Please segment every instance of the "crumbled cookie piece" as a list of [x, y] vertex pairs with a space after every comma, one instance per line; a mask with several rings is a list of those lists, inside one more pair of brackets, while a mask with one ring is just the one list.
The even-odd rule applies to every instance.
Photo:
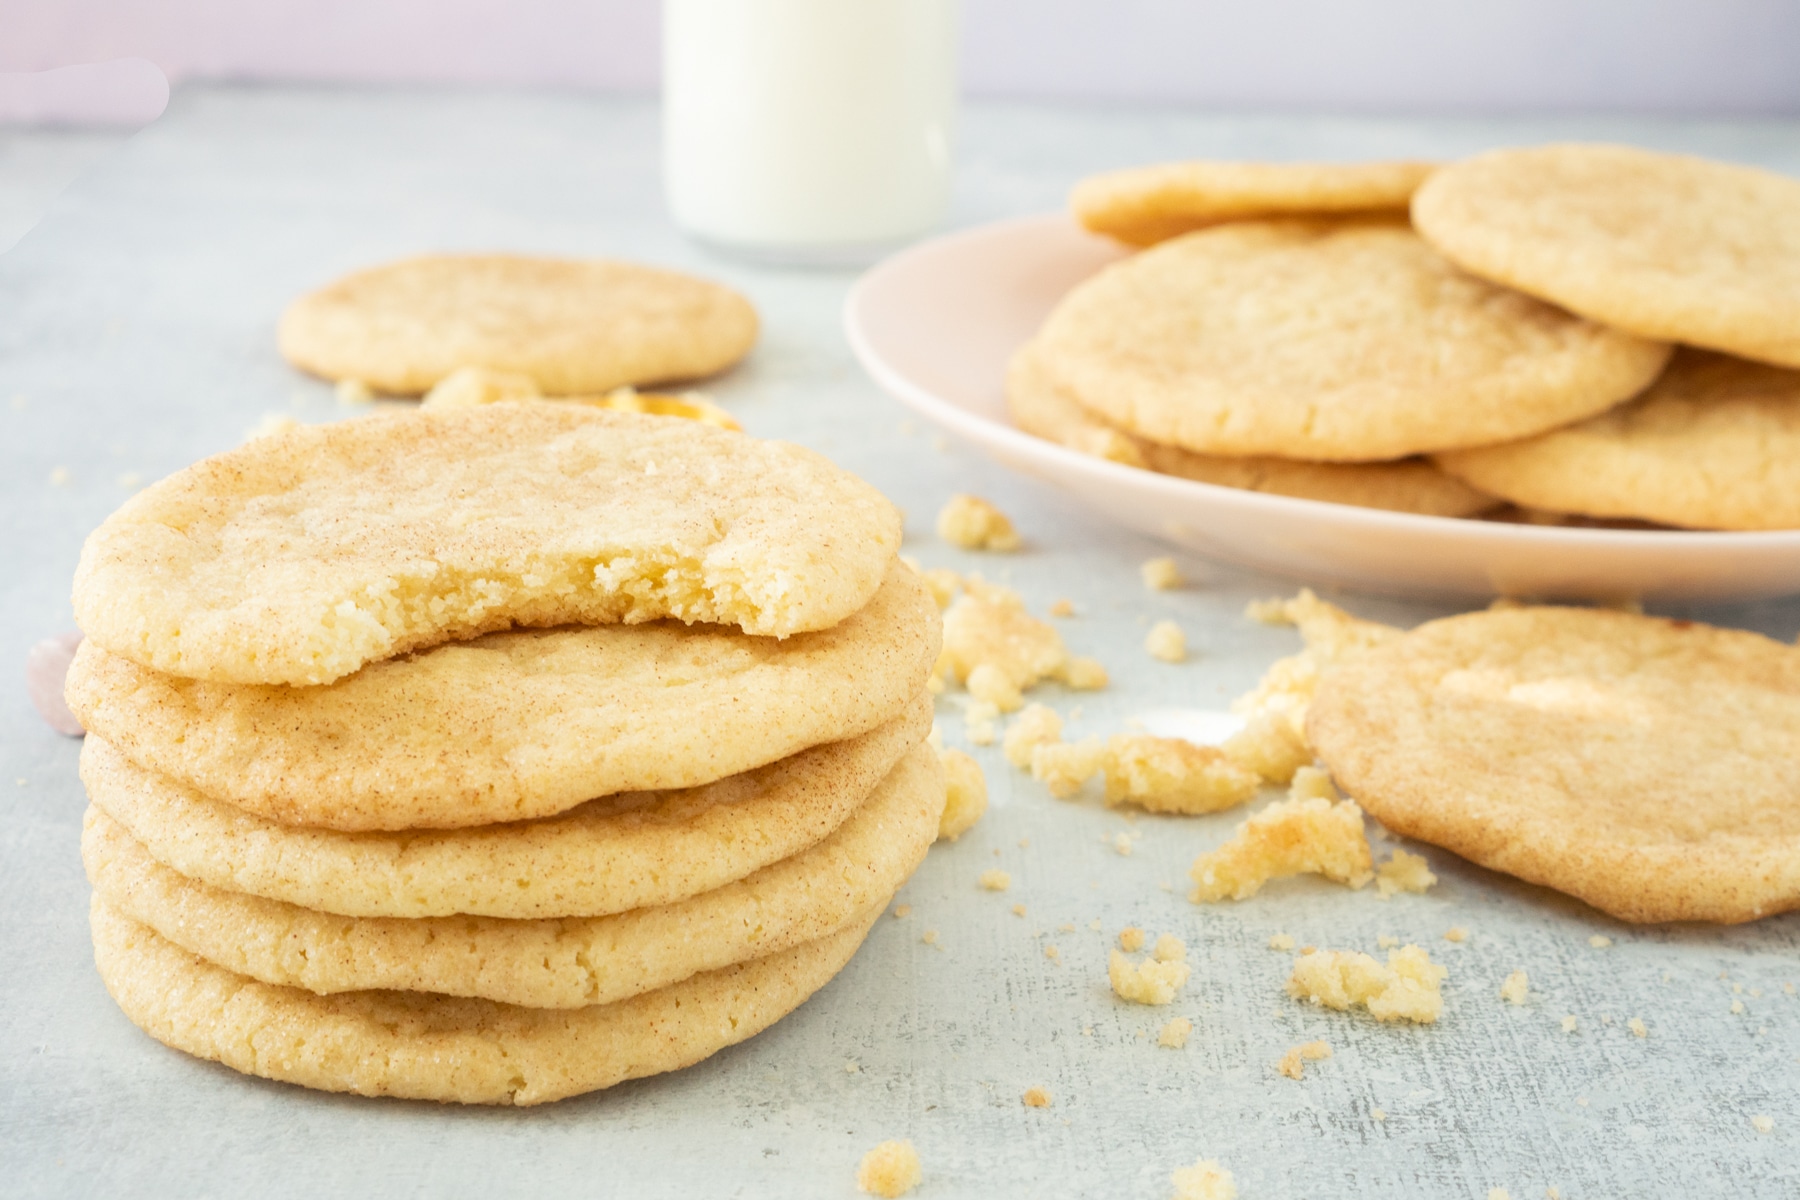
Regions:
[[1434, 1023], [1443, 1010], [1440, 986], [1448, 971], [1430, 962], [1427, 952], [1414, 944], [1389, 952], [1386, 966], [1366, 954], [1348, 951], [1314, 951], [1298, 958], [1286, 987], [1288, 995], [1340, 1011], [1361, 1005], [1380, 1021], [1406, 1020], [1421, 1023]]
[[984, 776], [978, 763], [965, 752], [952, 749], [941, 752], [940, 757], [946, 773], [947, 793], [945, 808], [940, 820], [938, 837], [953, 842], [976, 824], [987, 808], [987, 789]]
[[943, 649], [938, 669], [940, 676], [963, 682], [982, 664], [993, 666], [1021, 693], [1047, 678], [1059, 679], [1072, 688], [1092, 689], [1106, 685], [1105, 671], [1091, 660], [1071, 658], [1055, 628], [1031, 616], [1018, 592], [971, 577], [963, 581], [963, 592], [943, 614]]
[[1387, 1118], [1387, 1113], [1379, 1107], [1375, 1107], [1370, 1110], [1370, 1117], [1377, 1122], [1385, 1122]]
[[1022, 1094], [1022, 1102], [1026, 1107], [1043, 1108], [1051, 1106], [1052, 1099], [1048, 1091], [1040, 1087], [1031, 1087]]
[[927, 945], [938, 945], [939, 937], [938, 931], [934, 930], [925, 930], [921, 937], [921, 942]]
[[1560, 1025], [1563, 1032], [1572, 1034], [1577, 1031], [1578, 1024], [1577, 1017], [1572, 1014], [1564, 1016], [1561, 1020]]
[[1144, 586], [1150, 590], [1159, 591], [1177, 589], [1183, 585], [1184, 580], [1174, 559], [1166, 556], [1148, 560], [1141, 565], [1140, 572]]
[[1157, 1041], [1159, 1046], [1166, 1048], [1180, 1049], [1185, 1047], [1192, 1030], [1192, 1021], [1183, 1017], [1176, 1017], [1167, 1022], [1159, 1032]]
[[1486, 1200], [1511, 1200], [1508, 1190], [1502, 1187], [1496, 1187], [1489, 1189]]
[[1032, 762], [1032, 752], [1036, 746], [1060, 743], [1062, 730], [1062, 720], [1054, 710], [1043, 704], [1034, 703], [1024, 708], [1007, 729], [1003, 742], [1003, 750], [1008, 762], [1022, 770], [1030, 770]]
[[1020, 690], [1001, 668], [991, 663], [980, 663], [970, 672], [965, 682], [966, 689], [975, 700], [991, 705], [1000, 713], [1015, 712], [1023, 706], [1023, 698]]
[[1164, 619], [1155, 623], [1146, 636], [1145, 649], [1153, 657], [1163, 662], [1180, 663], [1187, 658], [1187, 648], [1185, 634], [1176, 621]]
[[1062, 669], [1060, 677], [1065, 686], [1075, 691], [1089, 691], [1105, 689], [1109, 682], [1109, 677], [1103, 665], [1093, 658], [1075, 656], [1069, 658]]
[[1388, 860], [1376, 870], [1376, 883], [1379, 897], [1386, 899], [1399, 892], [1422, 893], [1435, 884], [1437, 879], [1423, 856], [1396, 848]]
[[892, 917], [896, 919], [903, 919], [911, 915], [912, 909], [911, 904], [899, 904], [892, 911]]
[[[1271, 666], [1255, 689], [1234, 701], [1231, 709], [1256, 724], [1258, 717], [1270, 718], [1260, 736], [1272, 739], [1275, 718], [1285, 723], [1293, 738], [1303, 747], [1305, 714], [1317, 686], [1318, 676], [1325, 667], [1401, 636], [1401, 629], [1355, 618], [1340, 608], [1318, 599], [1308, 588], [1289, 600], [1272, 600], [1252, 603], [1247, 610], [1249, 618], [1268, 624], [1296, 625], [1307, 647], [1299, 654], [1281, 659]], [[1304, 751], [1304, 761], [1311, 758], [1310, 751]], [[1281, 782], [1274, 774], [1265, 777]]]
[[856, 1182], [860, 1191], [894, 1200], [917, 1186], [922, 1177], [922, 1164], [911, 1140], [891, 1140], [879, 1144], [864, 1156], [857, 1171]]
[[1118, 941], [1121, 948], [1128, 952], [1135, 953], [1143, 948], [1146, 940], [1145, 932], [1141, 929], [1136, 927], [1127, 927], [1118, 934]]
[[1335, 804], [1322, 796], [1291, 798], [1266, 807], [1241, 824], [1232, 838], [1215, 850], [1198, 856], [1189, 873], [1195, 884], [1189, 898], [1197, 903], [1244, 899], [1253, 895], [1269, 880], [1305, 873], [1316, 873], [1355, 889], [1366, 885], [1372, 875], [1372, 860], [1359, 807], [1349, 799]]
[[1133, 851], [1133, 843], [1131, 835], [1127, 832], [1119, 831], [1112, 840], [1113, 849], [1121, 856], [1130, 856]]
[[1076, 612], [1074, 603], [1066, 598], [1058, 598], [1050, 604], [1047, 611], [1053, 617], [1065, 618], [1074, 616]]
[[970, 697], [966, 702], [964, 714], [965, 722], [964, 736], [974, 746], [986, 746], [993, 744], [998, 735], [995, 721], [1000, 714], [998, 707], [988, 701]]
[[948, 607], [962, 587], [962, 577], [956, 572], [948, 568], [925, 569], [916, 558], [902, 554], [899, 559], [921, 577], [939, 609]]
[[1294, 937], [1284, 932], [1278, 932], [1271, 937], [1268, 944], [1270, 949], [1281, 951], [1293, 950], [1295, 944]]
[[1500, 988], [1500, 994], [1503, 999], [1516, 1006], [1522, 1006], [1527, 1002], [1529, 991], [1529, 983], [1527, 974], [1522, 968], [1510, 973], [1503, 982]]
[[1648, 1034], [1647, 1026], [1641, 1018], [1633, 1017], [1627, 1021], [1627, 1028], [1633, 1035], [1639, 1038], [1647, 1038]]
[[1183, 960], [1159, 960], [1153, 956], [1136, 962], [1114, 949], [1109, 956], [1108, 975], [1110, 984], [1116, 995], [1129, 1002], [1148, 1005], [1165, 1005], [1172, 1002], [1178, 990], [1187, 980], [1191, 969]]
[[1260, 785], [1257, 774], [1229, 760], [1219, 748], [1145, 734], [1119, 734], [1108, 741], [1103, 762], [1106, 802], [1109, 806], [1132, 805], [1154, 812], [1192, 814], [1214, 812], [1241, 804], [1254, 796]]
[[1453, 926], [1443, 934], [1445, 940], [1454, 943], [1461, 943], [1466, 941], [1469, 936], [1469, 932], [1466, 928], [1459, 926]]
[[1011, 876], [1007, 871], [996, 868], [982, 872], [978, 879], [978, 883], [981, 888], [988, 891], [1003, 892], [1009, 889], [1011, 882]]
[[1199, 1159], [1192, 1166], [1178, 1169], [1171, 1174], [1175, 1191], [1172, 1200], [1237, 1200], [1237, 1191], [1231, 1171], [1222, 1168], [1216, 1160]]
[[[471, 408], [496, 403], [540, 398], [543, 394], [537, 380], [529, 374], [472, 366], [455, 370], [441, 379], [424, 394], [421, 407], [429, 409]], [[344, 400], [344, 383], [339, 384], [339, 399]], [[373, 396], [368, 394], [361, 399], [345, 402], [365, 402]]]
[[1156, 962], [1182, 962], [1186, 960], [1187, 948], [1184, 941], [1175, 935], [1165, 933], [1158, 937], [1152, 947], [1151, 956]]
[[1745, 1006], [1741, 1000], [1735, 999], [1731, 1002], [1730, 1011], [1733, 1015], [1742, 1015], [1747, 1011]]
[[1613, 944], [1611, 938], [1604, 935], [1592, 935], [1588, 940], [1589, 947], [1598, 948], [1605, 948], [1609, 947]]
[[946, 541], [965, 550], [1011, 552], [1021, 548], [1021, 540], [1009, 519], [989, 502], [968, 494], [957, 494], [952, 496], [938, 515], [936, 526], [938, 535]]
[[1312, 754], [1300, 732], [1286, 714], [1262, 711], [1249, 716], [1244, 727], [1224, 740], [1219, 747], [1232, 761], [1256, 773], [1268, 783], [1289, 784], [1296, 771], [1312, 761]]
[[1291, 1079], [1300, 1080], [1304, 1078], [1304, 1062], [1322, 1060], [1330, 1057], [1332, 1053], [1330, 1045], [1322, 1040], [1315, 1041], [1292, 1047], [1285, 1053], [1277, 1065], [1278, 1072]]
[[1046, 945], [1043, 952], [1045, 957], [1053, 961], [1060, 961], [1060, 951], [1058, 947], [1053, 944]]
[[1754, 1130], [1760, 1134], [1767, 1134], [1772, 1132], [1774, 1128], [1773, 1118], [1767, 1115], [1759, 1114], [1750, 1117], [1750, 1123]]
[[1095, 738], [1080, 742], [1035, 745], [1031, 754], [1031, 775], [1044, 784], [1053, 797], [1068, 798], [1076, 795], [1087, 781], [1101, 771], [1106, 757], [1106, 746]]
[[335, 395], [339, 403], [349, 405], [357, 405], [371, 403], [375, 398], [375, 393], [367, 383], [359, 379], [346, 378], [337, 382], [334, 389]]
[[1022, 918], [1027, 915], [1027, 907], [1022, 903], [1012, 905], [1012, 911], [1015, 916]]

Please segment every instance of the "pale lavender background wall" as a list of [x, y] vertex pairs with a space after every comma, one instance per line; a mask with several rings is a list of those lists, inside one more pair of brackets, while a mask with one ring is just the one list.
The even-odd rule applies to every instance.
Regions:
[[[1730, 114], [1800, 114], [1800, 0], [1110, 0], [966, 0], [964, 78], [970, 94], [1173, 102], [1220, 108], [1404, 112], [1622, 111]], [[0, 0], [0, 73], [0, 119], [140, 122], [160, 107], [167, 92], [143, 62], [51, 77], [31, 73], [125, 58], [145, 59], [173, 81], [191, 77], [326, 81], [444, 82], [648, 91], [658, 82], [658, 0]]]

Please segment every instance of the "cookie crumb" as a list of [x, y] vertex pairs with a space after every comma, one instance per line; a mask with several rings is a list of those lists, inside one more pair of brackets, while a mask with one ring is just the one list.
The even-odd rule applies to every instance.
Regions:
[[1022, 903], [1017, 903], [1012, 906], [1012, 911], [1015, 916], [1022, 918], [1027, 915], [1027, 907]]
[[1500, 994], [1503, 999], [1516, 1006], [1522, 1006], [1527, 1002], [1529, 991], [1528, 975], [1522, 968], [1509, 973], [1500, 988]]
[[1147, 635], [1144, 643], [1146, 651], [1154, 658], [1167, 663], [1181, 663], [1187, 658], [1187, 648], [1185, 634], [1176, 622], [1165, 619], [1154, 624]]
[[911, 904], [900, 904], [893, 909], [891, 915], [896, 919], [901, 919], [910, 916], [912, 909]]
[[1021, 540], [1010, 520], [989, 502], [971, 495], [958, 493], [950, 498], [938, 515], [936, 526], [939, 537], [964, 550], [1012, 552], [1021, 548]]
[[982, 872], [978, 879], [978, 884], [982, 889], [997, 892], [1007, 891], [1011, 883], [1011, 876], [1007, 871], [995, 868]]
[[945, 807], [939, 823], [938, 838], [954, 842], [978, 822], [987, 807], [987, 788], [984, 775], [975, 759], [964, 751], [952, 749], [941, 752], [940, 757], [945, 770], [947, 787]]
[[1638, 1017], [1633, 1017], [1628, 1020], [1627, 1025], [1630, 1032], [1635, 1036], [1641, 1038], [1647, 1038], [1648, 1034], [1647, 1028], [1644, 1022]]
[[1183, 940], [1173, 934], [1163, 934], [1157, 938], [1152, 948], [1151, 955], [1157, 962], [1182, 962], [1186, 960], [1187, 948]]
[[1035, 1108], [1046, 1108], [1051, 1106], [1052, 1098], [1046, 1090], [1040, 1087], [1031, 1087], [1022, 1094], [1022, 1102], [1024, 1106]]
[[1075, 656], [1068, 659], [1061, 671], [1060, 677], [1065, 686], [1072, 690], [1080, 691], [1104, 689], [1108, 685], [1109, 677], [1103, 665], [1091, 658]]
[[1010, 764], [1022, 770], [1030, 770], [1032, 761], [1032, 753], [1037, 746], [1061, 743], [1062, 719], [1052, 708], [1040, 703], [1034, 703], [1025, 707], [1011, 723], [1003, 739], [1003, 752]]
[[1145, 587], [1154, 591], [1172, 590], [1182, 587], [1184, 580], [1174, 559], [1166, 556], [1147, 560], [1140, 566], [1140, 574]]
[[1378, 1107], [1370, 1109], [1370, 1115], [1372, 1119], [1378, 1122], [1385, 1122], [1387, 1118], [1387, 1113], [1382, 1109]]
[[1589, 945], [1594, 948], [1605, 948], [1610, 947], [1613, 943], [1611, 938], [1603, 935], [1592, 935], [1588, 940]]
[[[1242, 900], [1254, 895], [1270, 880], [1305, 873], [1319, 874], [1355, 889], [1366, 885], [1372, 875], [1372, 859], [1365, 832], [1362, 810], [1350, 799], [1334, 804], [1321, 796], [1288, 799], [1268, 806], [1247, 819], [1225, 844], [1196, 858], [1189, 873], [1195, 885], [1189, 898], [1196, 903]], [[1308, 769], [1296, 774], [1296, 788]]]
[[1261, 782], [1255, 773], [1233, 762], [1217, 747], [1203, 746], [1181, 739], [1131, 733], [1115, 735], [1108, 740], [1099, 766], [1105, 777], [1105, 801], [1110, 808], [1127, 804], [1157, 813], [1198, 814], [1218, 811], [1244, 803], [1256, 794]]
[[1106, 746], [1095, 738], [1073, 743], [1049, 743], [1032, 746], [1030, 768], [1032, 777], [1043, 784], [1053, 797], [1065, 799], [1075, 796], [1089, 779], [1100, 772], [1106, 759]]
[[1255, 772], [1269, 783], [1286, 785], [1298, 769], [1311, 763], [1313, 754], [1290, 716], [1282, 712], [1259, 712], [1248, 715], [1244, 727], [1224, 740], [1219, 747], [1232, 761]]
[[1101, 919], [1095, 918], [1088, 923], [1088, 930], [1095, 932], [1099, 932], [1104, 927]]
[[1278, 1072], [1291, 1079], [1300, 1080], [1304, 1078], [1304, 1061], [1316, 1061], [1331, 1057], [1332, 1050], [1329, 1044], [1322, 1040], [1317, 1040], [1305, 1044], [1292, 1047], [1284, 1055], [1277, 1065]]
[[1161, 1029], [1158, 1035], [1158, 1045], [1167, 1048], [1179, 1049], [1184, 1048], [1192, 1030], [1192, 1021], [1183, 1017], [1176, 1017], [1167, 1022]]
[[1400, 946], [1400, 940], [1397, 936], [1383, 933], [1377, 936], [1377, 942], [1378, 948], [1385, 949], [1391, 949]]
[[1115, 949], [1109, 955], [1108, 978], [1112, 989], [1120, 998], [1129, 1002], [1148, 1005], [1167, 1005], [1189, 978], [1190, 968], [1183, 960], [1159, 960], [1153, 956], [1136, 963]]
[[1060, 961], [1060, 951], [1058, 947], [1053, 944], [1045, 946], [1043, 953], [1046, 958], [1052, 961]]
[[1117, 853], [1122, 856], [1130, 856], [1133, 851], [1133, 845], [1131, 835], [1121, 830], [1112, 840], [1112, 846]]
[[1146, 935], [1142, 929], [1135, 927], [1126, 927], [1119, 932], [1118, 939], [1119, 945], [1125, 951], [1134, 953], [1141, 950], [1146, 940]]
[[1050, 616], [1066, 618], [1074, 616], [1076, 612], [1074, 604], [1068, 598], [1058, 598], [1049, 605], [1048, 612]]
[[1584, 1096], [1578, 1096], [1576, 1100], [1577, 1105], [1584, 1108], [1589, 1106], [1589, 1099]]
[[1731, 1004], [1730, 1011], [1733, 1015], [1743, 1015], [1746, 1011], [1746, 1007], [1741, 1000], [1734, 999]]
[[1504, 1187], [1495, 1187], [1490, 1189], [1487, 1196], [1487, 1200], [1511, 1200], [1509, 1192]]
[[1577, 1032], [1578, 1022], [1576, 1015], [1571, 1014], [1563, 1016], [1560, 1023], [1561, 1029], [1566, 1033], [1573, 1033]]
[[1175, 1170], [1170, 1177], [1176, 1190], [1172, 1200], [1236, 1200], [1238, 1194], [1232, 1173], [1222, 1168], [1216, 1160], [1199, 1159], [1191, 1166]]
[[1437, 882], [1437, 878], [1422, 855], [1413, 854], [1403, 849], [1396, 848], [1388, 860], [1377, 869], [1376, 882], [1379, 896], [1386, 898], [1402, 891], [1417, 894], [1423, 893]]
[[1545, 1190], [1546, 1200], [1561, 1200], [1561, 1194], [1559, 1189], [1553, 1186], [1547, 1186]]
[[860, 1064], [853, 1060], [845, 1060], [844, 1069], [847, 1074], [856, 1074], [861, 1072]]
[[980, 663], [969, 672], [965, 685], [969, 695], [977, 701], [991, 705], [1000, 713], [1007, 713], [1019, 710], [1023, 704], [1023, 697], [1020, 689], [1001, 668], [991, 663]]
[[1760, 1134], [1772, 1133], [1774, 1126], [1773, 1118], [1767, 1115], [1759, 1114], [1750, 1117], [1750, 1123], [1754, 1130]]
[[1284, 932], [1279, 932], [1271, 936], [1268, 943], [1268, 948], [1279, 951], [1288, 951], [1294, 949], [1295, 941], [1291, 935]]
[[1414, 944], [1389, 952], [1386, 966], [1366, 954], [1347, 951], [1313, 951], [1298, 958], [1285, 988], [1290, 996], [1338, 1010], [1362, 1005], [1379, 1021], [1405, 1020], [1424, 1024], [1435, 1023], [1442, 1010], [1441, 984], [1448, 970], [1430, 962], [1427, 952]]
[[860, 1191], [894, 1200], [917, 1186], [922, 1177], [922, 1166], [916, 1150], [910, 1140], [891, 1140], [879, 1144], [864, 1156], [857, 1171], [856, 1182]]
[[1469, 933], [1465, 927], [1459, 926], [1453, 926], [1443, 934], [1445, 940], [1454, 943], [1461, 943], [1467, 940]]
[[369, 384], [359, 379], [347, 378], [337, 382], [334, 389], [336, 399], [340, 404], [351, 405], [367, 404], [374, 400], [375, 394]]
[[915, 568], [919, 573], [928, 590], [931, 594], [939, 609], [947, 609], [963, 586], [962, 577], [956, 572], [948, 568], [937, 568], [927, 569]]
[[134, 490], [142, 486], [143, 478], [139, 472], [129, 471], [120, 474], [116, 481], [119, 487], [130, 490]]

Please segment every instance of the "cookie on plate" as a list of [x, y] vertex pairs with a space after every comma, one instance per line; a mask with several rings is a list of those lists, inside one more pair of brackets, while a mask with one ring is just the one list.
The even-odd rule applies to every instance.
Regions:
[[353, 379], [393, 395], [420, 395], [459, 368], [477, 367], [528, 375], [550, 395], [604, 392], [622, 386], [698, 377], [724, 370], [744, 356], [755, 342], [759, 322], [748, 300], [725, 287], [675, 272], [622, 262], [495, 255], [434, 255], [404, 260], [357, 272], [296, 300], [281, 318], [278, 337], [281, 352], [296, 366], [331, 380]]
[[1635, 400], [1586, 421], [1521, 441], [1443, 454], [1437, 458], [1446, 471], [1522, 506], [1601, 518], [1641, 519], [1671, 526], [1726, 530], [1800, 529], [1800, 372], [1698, 350], [1682, 349], [1653, 387]]
[[1396, 511], [1455, 517], [1472, 516], [1499, 502], [1420, 458], [1370, 463], [1320, 463], [1258, 456], [1232, 457], [1204, 455], [1139, 438], [1122, 430], [1074, 402], [1046, 377], [1030, 344], [1015, 354], [1007, 374], [1007, 407], [1021, 429], [1080, 452], [1191, 481], [1281, 495]]
[[1800, 649], [1759, 635], [1612, 611], [1530, 606], [1436, 620], [1326, 671], [1307, 715], [1307, 739], [1343, 789], [1392, 832], [1441, 846], [1484, 866], [1568, 893], [1622, 920], [1744, 922], [1800, 906]]
[[943, 769], [934, 750], [922, 744], [911, 751], [849, 818], [823, 841], [737, 880], [678, 902], [599, 917], [525, 920], [469, 916], [349, 919], [202, 883], [162, 865], [118, 823], [91, 806], [84, 822], [82, 855], [96, 893], [116, 911], [218, 965], [261, 981], [326, 994], [357, 990], [388, 989], [477, 997], [530, 1007], [573, 1008], [613, 1002], [708, 971], [795, 947], [837, 931], [888, 899], [917, 867], [935, 837], [945, 798]]
[[471, 914], [509, 918], [596, 916], [674, 902], [724, 885], [814, 845], [836, 830], [931, 728], [931, 704], [922, 692], [905, 715], [863, 736], [810, 749], [767, 766], [696, 788], [599, 798], [555, 817], [454, 830], [350, 833], [277, 824], [139, 767], [95, 734], [82, 748], [81, 775], [92, 803], [128, 830], [158, 861], [191, 878], [219, 887], [347, 916], [420, 917]]
[[1070, 207], [1083, 226], [1131, 245], [1145, 246], [1211, 225], [1234, 220], [1287, 216], [1404, 213], [1413, 193], [1434, 168], [1430, 163], [1407, 161], [1352, 163], [1289, 163], [1198, 161], [1151, 165], [1108, 172], [1081, 180], [1071, 195]]
[[331, 685], [307, 688], [206, 683], [160, 674], [84, 642], [70, 670], [65, 694], [84, 726], [139, 764], [205, 794], [278, 821], [341, 830], [452, 828], [548, 816], [609, 793], [700, 785], [774, 762], [807, 747], [866, 733], [917, 704], [940, 648], [936, 605], [919, 576], [897, 561], [871, 603], [837, 627], [778, 641], [711, 626], [674, 624], [509, 631], [377, 663]]
[[411, 412], [288, 430], [199, 462], [137, 493], [87, 538], [74, 580], [75, 618], [89, 638], [114, 653], [169, 674], [231, 683], [323, 684], [384, 658], [514, 625], [637, 623], [671, 617], [779, 637], [835, 626], [871, 600], [900, 543], [900, 514], [874, 488], [811, 451], [691, 422], [537, 400], [434, 412]]
[[1800, 180], [1756, 168], [1614, 145], [1562, 144], [1489, 152], [1438, 170], [1414, 197], [1411, 215], [1421, 234], [1464, 269], [1641, 337], [1695, 344], [1782, 366], [1800, 367]]
[[252, 980], [210, 963], [113, 910], [96, 895], [90, 908], [95, 960], [107, 989], [131, 1021], [166, 1045], [245, 1073], [322, 1090], [465, 1103], [529, 1106], [688, 1066], [754, 1035], [794, 1010], [842, 969], [860, 945], [879, 909], [833, 934], [782, 952], [709, 972], [614, 1003], [571, 1010], [528, 1008], [484, 1000], [395, 991], [365, 991], [326, 996]]
[[1527, 436], [1602, 412], [1648, 386], [1663, 366], [1670, 348], [1606, 328], [1468, 275], [1445, 260], [1400, 221], [1242, 221], [1191, 233], [1112, 265], [1071, 290], [1051, 315], [1035, 343], [1049, 378], [1086, 408], [1138, 436], [1204, 454], [1337, 461], [1382, 460]]

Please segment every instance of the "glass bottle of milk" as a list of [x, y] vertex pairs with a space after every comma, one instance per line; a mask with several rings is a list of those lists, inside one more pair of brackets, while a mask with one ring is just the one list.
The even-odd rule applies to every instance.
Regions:
[[932, 229], [945, 213], [949, 187], [951, 130], [956, 101], [957, 0], [665, 0], [663, 108], [666, 188], [675, 221], [701, 243], [760, 261], [805, 265], [857, 265]]

